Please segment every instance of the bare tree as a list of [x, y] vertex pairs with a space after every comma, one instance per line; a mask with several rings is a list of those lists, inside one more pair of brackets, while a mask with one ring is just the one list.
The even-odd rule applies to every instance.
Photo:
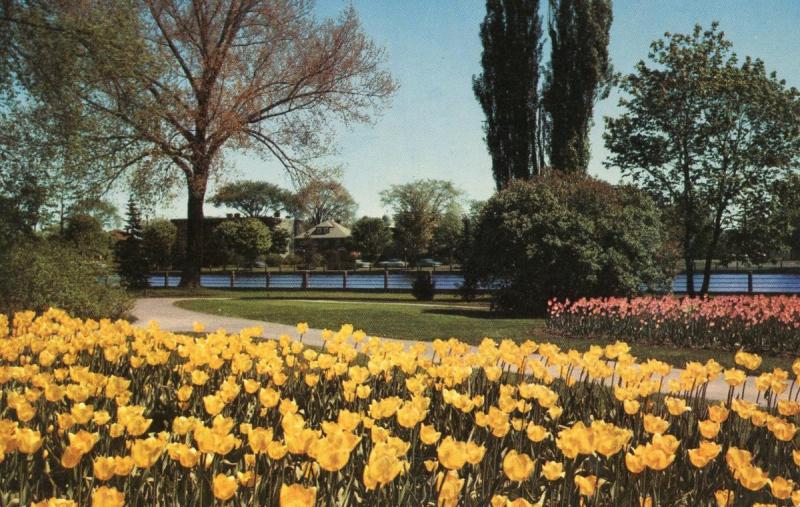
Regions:
[[[152, 151], [149, 156], [166, 158], [182, 173], [187, 191], [187, 251], [181, 286], [198, 286], [203, 258], [203, 207], [208, 181], [217, 172], [225, 170], [221, 161], [225, 150], [243, 150], [278, 160], [295, 180], [313, 174], [313, 160], [331, 152], [333, 125], [368, 121], [381, 110], [398, 85], [384, 68], [385, 53], [364, 34], [354, 8], [348, 8], [337, 19], [315, 20], [309, 1], [297, 0], [130, 0], [123, 2], [98, 0], [91, 2], [21, 2], [18, 10], [9, 9], [6, 21], [31, 24], [31, 19], [41, 19], [46, 28], [70, 39], [80, 62], [79, 85], [66, 87], [71, 96], [60, 95], [59, 100], [75, 100], [89, 110], [115, 120], [132, 140], [145, 141]], [[26, 5], [49, 9], [48, 16], [26, 16]], [[113, 22], [131, 29], [114, 31]]]

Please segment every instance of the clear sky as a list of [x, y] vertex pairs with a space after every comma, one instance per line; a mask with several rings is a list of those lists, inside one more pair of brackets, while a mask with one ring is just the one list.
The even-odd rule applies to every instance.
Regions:
[[[344, 183], [359, 204], [359, 215], [379, 216], [385, 213], [378, 194], [390, 185], [425, 177], [453, 180], [471, 199], [487, 199], [494, 190], [490, 161], [483, 139], [482, 124], [484, 117], [471, 89], [472, 76], [480, 72], [481, 45], [478, 34], [486, 6], [482, 0], [353, 0], [366, 32], [387, 51], [388, 67], [401, 86], [390, 105], [373, 125], [359, 126], [337, 133], [339, 153], [328, 162], [345, 167]], [[713, 20], [718, 20], [740, 56], [760, 57], [790, 85], [800, 87], [800, 0], [614, 0], [610, 51], [615, 71], [629, 73], [636, 62], [647, 57], [649, 43], [667, 31], [689, 33], [697, 22], [709, 27]], [[603, 116], [617, 114], [618, 94], [613, 94], [596, 106], [594, 127], [591, 134], [592, 155], [589, 173], [611, 181], [618, 180], [619, 174], [602, 166], [606, 155], [602, 140]], [[288, 186], [288, 181], [276, 163], [253, 158], [229, 157], [237, 168], [237, 177], [263, 179]], [[349, 4], [351, 0], [318, 0], [316, 9], [319, 16], [334, 16]], [[162, 208], [159, 213], [171, 217], [185, 216], [185, 195], [180, 193], [175, 202]], [[218, 215], [224, 212], [207, 205], [206, 215]]]

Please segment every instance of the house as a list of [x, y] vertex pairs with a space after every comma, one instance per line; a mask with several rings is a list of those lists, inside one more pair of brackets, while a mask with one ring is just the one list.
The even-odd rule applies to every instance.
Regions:
[[316, 251], [314, 252], [333, 251], [347, 248], [347, 245], [351, 236], [351, 230], [335, 221], [336, 220], [326, 220], [295, 236], [295, 250], [301, 252]]

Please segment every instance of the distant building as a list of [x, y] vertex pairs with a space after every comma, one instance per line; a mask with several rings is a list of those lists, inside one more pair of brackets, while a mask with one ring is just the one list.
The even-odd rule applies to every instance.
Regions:
[[294, 248], [295, 254], [301, 257], [308, 266], [315, 267], [321, 265], [328, 269], [348, 269], [351, 265], [351, 259], [348, 250], [351, 233], [350, 229], [333, 220], [326, 220], [294, 236]]
[[294, 236], [295, 244], [295, 250], [310, 251], [332, 251], [346, 248], [352, 234], [350, 229], [340, 224], [334, 220], [326, 220], [316, 225], [301, 233]]

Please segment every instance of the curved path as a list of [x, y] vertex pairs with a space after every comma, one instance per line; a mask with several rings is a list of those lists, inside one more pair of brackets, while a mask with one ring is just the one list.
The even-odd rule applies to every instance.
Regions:
[[[138, 298], [132, 313], [136, 319], [135, 325], [144, 327], [151, 321], [156, 321], [161, 329], [172, 332], [186, 332], [192, 330], [195, 322], [203, 324], [207, 332], [222, 329], [228, 332], [238, 332], [246, 328], [259, 327], [263, 329], [263, 336], [276, 339], [285, 334], [294, 339], [299, 339], [295, 326], [241, 318], [202, 313], [177, 307], [174, 302], [188, 298]], [[721, 378], [709, 383], [707, 390], [707, 398], [715, 400], [725, 400], [728, 395], [728, 386]], [[310, 328], [303, 338], [304, 343], [315, 346], [323, 346], [322, 330]], [[756, 401], [755, 377], [748, 377], [745, 400]], [[678, 368], [672, 368], [670, 375], [665, 378], [664, 385], [669, 379], [678, 378], [682, 370]], [[408, 340], [394, 340], [410, 346], [419, 342]], [[789, 395], [787, 389], [780, 398], [785, 398]], [[555, 369], [554, 374], [559, 373]], [[741, 392], [739, 387], [737, 393]]]
[[[247, 328], [258, 327], [262, 328], [264, 337], [276, 338], [285, 334], [295, 339], [299, 338], [295, 326], [247, 319], [202, 313], [177, 307], [174, 303], [185, 298], [138, 298], [136, 302], [132, 313], [136, 320], [135, 325], [145, 326], [151, 321], [156, 321], [160, 329], [172, 332], [184, 332], [191, 331], [195, 323], [201, 323], [207, 331], [215, 331], [221, 329], [231, 333], [235, 333]], [[309, 329], [305, 336], [303, 341], [309, 345], [322, 346], [321, 329]]]

